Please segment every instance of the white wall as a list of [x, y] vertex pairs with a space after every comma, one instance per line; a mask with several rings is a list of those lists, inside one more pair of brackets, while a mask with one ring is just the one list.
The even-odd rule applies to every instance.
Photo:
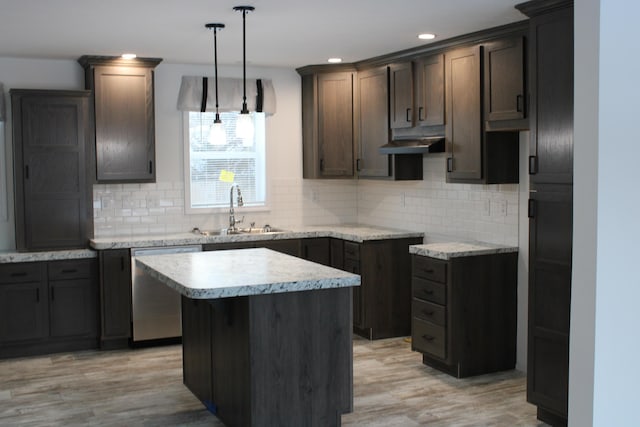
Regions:
[[637, 51], [637, 18], [640, 13], [640, 4], [621, 0], [584, 0], [576, 3], [575, 158], [574, 213], [574, 237], [570, 357], [569, 420], [570, 426], [640, 426], [639, 396], [637, 386], [640, 382], [640, 372], [637, 368], [640, 346], [638, 331], [640, 324], [640, 272], [637, 267], [640, 236], [640, 201], [638, 195], [637, 165], [640, 154], [638, 121], [640, 88], [636, 82], [640, 73], [640, 61], [633, 53]]

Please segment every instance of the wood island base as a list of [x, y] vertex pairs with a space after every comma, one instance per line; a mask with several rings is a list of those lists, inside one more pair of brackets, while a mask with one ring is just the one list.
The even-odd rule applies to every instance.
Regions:
[[353, 411], [352, 298], [352, 289], [348, 287], [317, 290], [255, 295], [207, 300], [182, 297], [183, 335], [183, 367], [184, 383], [198, 399], [227, 426], [340, 426], [341, 414]]

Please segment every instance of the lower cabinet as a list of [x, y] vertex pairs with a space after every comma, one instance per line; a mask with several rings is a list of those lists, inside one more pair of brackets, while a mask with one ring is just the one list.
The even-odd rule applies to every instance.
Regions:
[[410, 335], [411, 331], [411, 287], [409, 246], [422, 243], [422, 238], [410, 238], [369, 241], [359, 243], [348, 241], [331, 241], [332, 266], [361, 276], [361, 285], [353, 288], [353, 324], [355, 333], [369, 339], [378, 339]]
[[129, 249], [115, 249], [99, 251], [100, 275], [101, 315], [100, 346], [104, 349], [124, 348], [128, 347], [131, 333], [131, 258]]
[[241, 242], [215, 243], [203, 245], [203, 251], [255, 248], [262, 247], [322, 264], [327, 265], [331, 265], [330, 250], [330, 238], [318, 238], [288, 239]]
[[94, 259], [33, 262], [0, 265], [0, 357], [14, 357], [93, 348], [97, 348], [98, 326], [97, 264]]
[[411, 322], [412, 350], [423, 353], [423, 363], [459, 378], [515, 368], [516, 353], [517, 273], [517, 253], [507, 253], [454, 258], [446, 261], [417, 255], [412, 255], [412, 291]]

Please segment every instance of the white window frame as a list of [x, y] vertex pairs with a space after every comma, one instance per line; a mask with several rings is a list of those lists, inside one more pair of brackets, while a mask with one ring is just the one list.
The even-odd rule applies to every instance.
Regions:
[[[227, 212], [229, 211], [229, 204], [227, 200], [221, 205], [213, 207], [192, 207], [191, 200], [191, 162], [192, 154], [190, 148], [189, 112], [185, 111], [182, 118], [183, 122], [184, 192], [184, 208], [185, 214], [213, 214]], [[263, 120], [262, 127], [265, 133], [256, 132], [255, 136], [256, 150], [257, 157], [261, 157], [265, 161], [261, 162], [256, 162], [256, 174], [264, 176], [264, 182], [259, 186], [264, 195], [264, 203], [256, 204], [249, 204], [245, 199], [245, 205], [241, 208], [243, 212], [262, 212], [270, 210], [269, 203], [269, 181], [267, 172], [266, 143], [266, 126], [265, 115], [258, 115], [255, 119], [256, 121]], [[250, 153], [237, 152], [235, 158], [248, 158], [253, 157]], [[227, 158], [221, 152], [218, 158]], [[213, 157], [217, 156], [213, 153]]]

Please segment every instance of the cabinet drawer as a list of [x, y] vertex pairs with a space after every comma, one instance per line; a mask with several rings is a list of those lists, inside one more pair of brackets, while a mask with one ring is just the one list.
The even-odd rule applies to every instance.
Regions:
[[427, 257], [419, 256], [413, 256], [413, 275], [418, 277], [442, 283], [446, 283], [446, 272], [447, 262], [442, 261]]
[[36, 282], [44, 278], [44, 263], [38, 262], [30, 262], [28, 263], [13, 263], [0, 265], [0, 283]]
[[429, 354], [442, 359], [446, 359], [446, 341], [445, 328], [442, 326], [412, 318], [412, 348], [421, 352]]
[[360, 260], [360, 246], [358, 243], [350, 242], [344, 242], [344, 259]]
[[436, 303], [442, 305], [446, 305], [446, 287], [444, 284], [432, 282], [427, 280], [421, 279], [417, 277], [413, 277], [412, 282], [412, 287], [413, 297], [416, 298]]
[[87, 278], [91, 278], [93, 259], [83, 259], [81, 260], [76, 260], [54, 261], [48, 263], [48, 276], [50, 280], [59, 280], [70, 279]]
[[446, 324], [445, 311], [445, 307], [441, 305], [431, 303], [414, 298], [412, 301], [412, 316], [422, 320], [428, 321], [438, 325], [445, 326]]

